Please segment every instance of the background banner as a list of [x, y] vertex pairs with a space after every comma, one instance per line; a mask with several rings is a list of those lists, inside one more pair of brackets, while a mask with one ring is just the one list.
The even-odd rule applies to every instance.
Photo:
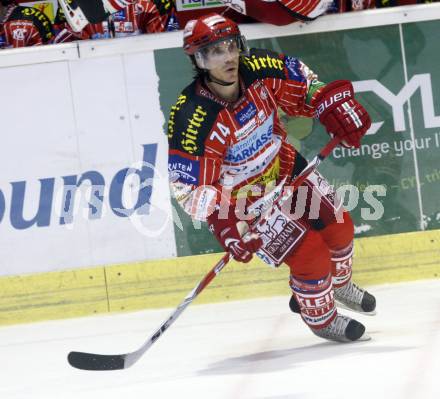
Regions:
[[164, 119], [160, 111], [157, 93], [158, 78], [155, 71], [152, 51], [127, 55], [35, 64], [0, 69], [0, 79], [2, 87], [0, 128], [2, 140], [0, 148], [0, 275], [14, 275], [117, 263], [146, 259], [169, 258], [176, 256], [167, 173], [167, 141], [162, 129]]
[[[436, 38], [440, 35], [440, 26], [437, 21], [421, 22], [377, 27], [373, 29], [355, 29], [302, 35], [278, 37], [248, 41], [251, 47], [267, 48], [300, 58], [318, 75], [321, 81], [328, 82], [338, 79], [348, 79], [353, 81], [357, 97], [365, 106], [372, 118], [373, 125], [359, 150], [336, 148], [331, 156], [319, 169], [336, 188], [353, 185], [351, 189], [345, 190], [345, 203], [352, 213], [356, 228], [356, 237], [373, 236], [440, 228], [440, 200], [438, 194], [440, 186], [440, 168], [437, 161], [440, 154], [440, 73], [438, 67], [440, 59], [440, 44]], [[192, 73], [190, 62], [181, 49], [155, 50], [156, 69], [159, 76], [159, 86], [161, 107], [166, 117], [178, 94], [191, 81]], [[283, 120], [287, 125], [290, 138], [303, 155], [310, 159], [325, 143], [328, 137], [319, 122], [302, 118], [289, 118], [284, 115]], [[175, 226], [178, 255], [185, 255], [214, 252], [221, 250], [204, 225], [201, 229], [178, 210], [178, 215], [184, 226], [183, 231]], [[378, 218], [378, 214], [371, 205], [373, 200], [383, 204], [383, 216]], [[358, 202], [352, 209], [351, 202]], [[180, 72], [175, 74], [176, 66]]]

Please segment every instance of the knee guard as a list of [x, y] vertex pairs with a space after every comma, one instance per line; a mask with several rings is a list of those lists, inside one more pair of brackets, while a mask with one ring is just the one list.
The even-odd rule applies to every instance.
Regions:
[[333, 284], [335, 288], [339, 288], [347, 284], [351, 280], [352, 272], [353, 245], [353, 241], [347, 246], [340, 250], [330, 250], [331, 257]]
[[333, 282], [334, 288], [340, 288], [349, 282], [351, 278], [352, 272], [353, 246], [354, 227], [349, 212], [344, 212], [343, 217], [343, 223], [333, 223], [320, 231], [320, 235], [329, 248], [331, 259]]

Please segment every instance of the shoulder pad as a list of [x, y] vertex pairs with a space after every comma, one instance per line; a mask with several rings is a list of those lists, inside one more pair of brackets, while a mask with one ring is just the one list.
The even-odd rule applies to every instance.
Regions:
[[184, 89], [178, 98], [176, 103], [171, 108], [168, 121], [168, 139], [170, 149], [176, 149], [195, 156], [203, 155], [204, 151], [204, 143], [219, 113], [223, 106], [201, 96], [196, 94], [196, 82], [193, 82], [191, 85]]
[[271, 78], [286, 79], [284, 71], [284, 61], [279, 53], [263, 49], [251, 49], [249, 56], [240, 58], [240, 73], [247, 85], [258, 79]]

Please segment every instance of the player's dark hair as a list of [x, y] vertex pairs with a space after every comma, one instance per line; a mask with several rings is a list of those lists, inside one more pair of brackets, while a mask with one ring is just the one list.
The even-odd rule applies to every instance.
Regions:
[[192, 77], [195, 79], [204, 78], [207, 74], [208, 73], [207, 70], [201, 68], [197, 65], [194, 54], [189, 56], [189, 57], [191, 61], [193, 69], [194, 76]]

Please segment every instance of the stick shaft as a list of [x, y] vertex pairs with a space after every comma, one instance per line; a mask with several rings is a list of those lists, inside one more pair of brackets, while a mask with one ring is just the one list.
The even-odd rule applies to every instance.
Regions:
[[[70, 352], [68, 356], [69, 363], [74, 367], [85, 370], [115, 370], [128, 368], [136, 362], [163, 334], [177, 319], [181, 314], [224, 268], [232, 257], [231, 253], [226, 253], [184, 299], [168, 318], [153, 334], [139, 349], [129, 353], [114, 355], [104, 355], [82, 352]], [[290, 188], [291, 192], [295, 191], [301, 184], [331, 152], [340, 141], [336, 136], [330, 141], [306, 167], [299, 175], [290, 182]], [[286, 196], [273, 198], [272, 203], [285, 200]], [[264, 223], [264, 217], [263, 215], [258, 223]]]

